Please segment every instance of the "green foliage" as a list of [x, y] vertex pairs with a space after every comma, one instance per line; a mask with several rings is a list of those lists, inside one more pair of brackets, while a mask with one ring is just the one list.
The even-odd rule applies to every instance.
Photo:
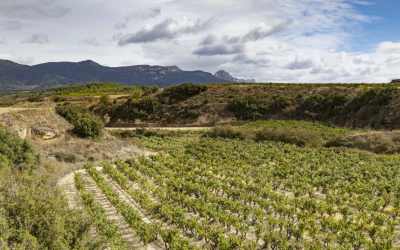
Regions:
[[91, 84], [84, 85], [64, 87], [59, 87], [47, 93], [47, 95], [97, 95], [103, 93], [126, 93], [133, 92], [137, 89], [145, 90], [152, 88], [145, 86], [140, 86], [128, 87], [113, 83], [89, 83]]
[[159, 87], [157, 86], [153, 86], [152, 89], [152, 93], [154, 93], [158, 91], [159, 89]]
[[274, 112], [285, 109], [287, 107], [291, 106], [292, 104], [292, 103], [289, 97], [280, 95], [279, 94], [273, 97], [274, 101], [268, 106], [269, 110]]
[[92, 226], [92, 220], [87, 214], [80, 211], [70, 209], [68, 205], [68, 201], [62, 191], [55, 184], [50, 175], [34, 174], [15, 172], [0, 177], [0, 195], [1, 199], [0, 208], [0, 248], [9, 249], [95, 249], [101, 246], [101, 242], [96, 239], [91, 239], [90, 230]]
[[160, 104], [159, 103], [156, 98], [152, 97], [145, 97], [138, 101], [134, 101], [133, 99], [129, 99], [126, 103], [117, 107], [109, 112], [109, 114], [112, 120], [117, 119], [129, 120], [134, 121], [135, 119], [139, 119], [144, 120], [148, 118], [149, 114], [153, 114], [156, 110]]
[[72, 153], [67, 153], [63, 151], [59, 151], [59, 152], [54, 153], [54, 155], [58, 161], [63, 162], [71, 163], [75, 163], [76, 161], [76, 155]]
[[210, 130], [204, 133], [201, 137], [219, 138], [218, 137], [222, 138], [237, 139], [243, 140], [246, 139], [250, 139], [254, 138], [253, 131], [246, 131], [230, 126], [226, 125], [228, 126], [218, 126], [214, 127]]
[[100, 103], [104, 105], [104, 106], [108, 106], [109, 105], [111, 100], [109, 95], [107, 94], [105, 94], [101, 96], [100, 99]]
[[[39, 154], [36, 154], [33, 143], [27, 140], [23, 140], [15, 134], [6, 130], [1, 124], [0, 127], [0, 157], [6, 158], [9, 163], [14, 165], [18, 169], [30, 168], [31, 169], [37, 168], [41, 163], [41, 159]], [[8, 165], [4, 159], [5, 162], [2, 165], [3, 167]]]
[[210, 99], [209, 98], [205, 98], [204, 103], [205, 104], [209, 104], [210, 103]]
[[183, 133], [179, 130], [169, 130], [157, 129], [153, 129], [149, 128], [151, 129], [144, 129], [124, 130], [113, 130], [109, 131], [110, 134], [116, 137], [121, 138], [133, 138], [152, 137], [166, 138], [169, 137], [182, 137]]
[[189, 118], [194, 119], [198, 118], [201, 114], [199, 111], [190, 109], [191, 110], [183, 110], [178, 112], [177, 115], [178, 116], [184, 119], [185, 119]]
[[248, 119], [255, 119], [260, 118], [264, 114], [267, 109], [266, 104], [260, 97], [256, 97], [251, 95], [247, 95], [241, 98], [235, 98], [228, 100], [228, 108], [229, 110], [234, 112], [237, 118], [240, 118], [245, 120]]
[[272, 119], [265, 121], [251, 122], [244, 125], [237, 127], [246, 131], [253, 130], [262, 130], [266, 129], [269, 130], [275, 129], [280, 130], [285, 130], [285, 129], [302, 132], [308, 132], [324, 140], [338, 136], [346, 137], [355, 134], [368, 132], [364, 130], [355, 130], [344, 128], [331, 126], [329, 123], [325, 123], [316, 121], [308, 121], [286, 120], [277, 120]]
[[188, 83], [182, 83], [184, 84], [169, 87], [165, 88], [163, 94], [164, 96], [168, 96], [170, 99], [174, 99], [178, 101], [184, 100], [189, 97], [192, 96], [199, 94], [207, 90], [207, 85]]
[[41, 95], [36, 95], [32, 96], [28, 98], [28, 102], [39, 102], [43, 100], [43, 96]]
[[140, 89], [135, 89], [133, 92], [132, 97], [135, 99], [139, 99], [142, 95], [142, 90]]
[[102, 136], [105, 126], [101, 118], [92, 112], [84, 111], [76, 108], [68, 107], [58, 107], [57, 112], [71, 123], [74, 127], [74, 133], [81, 137], [88, 138], [97, 138]]
[[315, 95], [314, 95], [306, 99], [302, 105], [303, 109], [316, 113], [323, 113], [332, 114], [329, 112], [332, 112], [338, 109], [338, 108], [342, 108], [345, 104], [347, 102], [348, 96], [347, 94], [343, 94], [339, 92], [331, 92], [327, 94]]
[[378, 87], [374, 87], [366, 91], [362, 94], [356, 97], [345, 107], [344, 112], [347, 113], [352, 112], [356, 112], [363, 108], [363, 112], [359, 115], [361, 119], [367, 119], [372, 116], [378, 113], [381, 106], [387, 105], [393, 99], [397, 92], [397, 88], [389, 86], [385, 88]]

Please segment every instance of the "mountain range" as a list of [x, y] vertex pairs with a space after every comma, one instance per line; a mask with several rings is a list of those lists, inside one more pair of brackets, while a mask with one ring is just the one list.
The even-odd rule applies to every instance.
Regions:
[[140, 65], [120, 67], [106, 67], [90, 60], [75, 63], [73, 62], [53, 62], [35, 65], [31, 66], [18, 64], [8, 60], [0, 60], [0, 92], [16, 90], [28, 90], [87, 84], [93, 82], [108, 82], [117, 83], [126, 86], [135, 86], [140, 85], [165, 87], [186, 82], [190, 82], [199, 84], [210, 83], [240, 82], [249, 81], [256, 81], [253, 79], [240, 79], [232, 77], [229, 73], [221, 70], [214, 74], [198, 70], [194, 71], [185, 71], [176, 66], [160, 66]]

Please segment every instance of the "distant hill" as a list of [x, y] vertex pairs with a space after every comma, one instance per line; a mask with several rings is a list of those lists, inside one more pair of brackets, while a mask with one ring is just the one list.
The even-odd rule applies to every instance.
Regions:
[[232, 76], [227, 72], [223, 70], [220, 70], [214, 74], [214, 76], [224, 80], [226, 81], [233, 82], [255, 82], [255, 79], [243, 79], [235, 78]]
[[189, 82], [200, 84], [207, 83], [223, 83], [232, 81], [215, 76], [210, 73], [198, 70], [196, 71], [184, 71], [176, 66], [157, 66], [141, 65], [121, 67], [106, 67], [89, 60], [76, 63], [70, 62], [60, 62], [46, 63], [32, 66], [22, 65], [6, 60], [0, 60], [0, 92], [15, 90], [27, 90], [86, 84], [93, 82], [112, 82], [127, 86], [134, 86], [141, 85], [152, 86], [156, 85], [162, 87]]

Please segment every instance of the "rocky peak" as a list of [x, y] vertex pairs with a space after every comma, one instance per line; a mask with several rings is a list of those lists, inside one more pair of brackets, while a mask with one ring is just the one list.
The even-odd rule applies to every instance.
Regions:
[[220, 70], [214, 74], [215, 77], [231, 82], [255, 82], [255, 79], [241, 79], [235, 78], [227, 72], [223, 70]]
[[227, 72], [223, 70], [220, 70], [214, 74], [215, 77], [225, 80], [232, 82], [239, 82], [239, 79], [233, 77]]

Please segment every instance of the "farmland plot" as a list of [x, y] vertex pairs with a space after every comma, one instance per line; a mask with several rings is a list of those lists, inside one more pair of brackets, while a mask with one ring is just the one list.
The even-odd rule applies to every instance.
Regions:
[[[102, 172], [86, 164], [86, 174], [76, 174], [75, 179], [76, 185], [87, 208], [91, 211], [99, 202], [98, 211], [106, 204], [100, 203], [101, 199], [114, 208], [125, 223], [118, 228], [112, 222], [112, 218], [97, 216], [104, 219], [97, 228], [102, 235], [109, 235], [111, 246], [125, 248], [147, 247], [157, 249], [397, 249], [400, 244], [399, 218], [400, 208], [400, 158], [396, 156], [379, 156], [361, 151], [301, 148], [294, 145], [271, 142], [258, 143], [250, 140], [242, 141], [204, 138], [200, 140], [147, 138], [142, 138], [148, 148], [168, 150], [168, 154], [161, 152], [157, 154], [112, 163], [104, 162]], [[134, 240], [121, 234], [127, 224]], [[96, 193], [90, 183], [95, 184], [100, 194]], [[107, 224], [112, 230], [103, 230]], [[108, 210], [99, 213], [109, 215]]]

